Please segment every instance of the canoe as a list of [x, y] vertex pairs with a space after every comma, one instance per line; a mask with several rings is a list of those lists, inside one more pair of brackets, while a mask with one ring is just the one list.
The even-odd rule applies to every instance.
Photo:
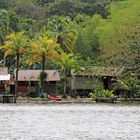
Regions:
[[57, 101], [61, 101], [61, 98], [57, 96], [48, 95], [48, 99]]

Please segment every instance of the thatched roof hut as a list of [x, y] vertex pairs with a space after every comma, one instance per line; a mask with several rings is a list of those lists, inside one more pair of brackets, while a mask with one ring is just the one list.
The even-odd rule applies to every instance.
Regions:
[[110, 67], [92, 67], [87, 69], [83, 68], [82, 68], [78, 71], [71, 71], [71, 89], [74, 90], [80, 89], [80, 90], [84, 89], [85, 91], [85, 86], [84, 86], [87, 81], [92, 81], [96, 78], [99, 77], [101, 78], [104, 85], [105, 89], [109, 89], [110, 87], [111, 80], [113, 77], [117, 77], [122, 71], [122, 69]]

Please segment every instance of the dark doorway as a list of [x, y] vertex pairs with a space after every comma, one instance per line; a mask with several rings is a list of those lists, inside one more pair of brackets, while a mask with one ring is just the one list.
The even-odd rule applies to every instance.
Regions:
[[15, 92], [15, 85], [10, 85], [10, 94], [14, 94]]
[[104, 89], [108, 89], [109, 88], [108, 81], [108, 77], [104, 76], [106, 77], [102, 77], [103, 85], [104, 85]]

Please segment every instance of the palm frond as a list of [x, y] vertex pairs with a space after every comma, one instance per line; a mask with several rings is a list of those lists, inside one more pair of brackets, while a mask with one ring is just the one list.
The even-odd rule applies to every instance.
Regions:
[[9, 49], [10, 50], [5, 51], [4, 56], [5, 57], [9, 56], [10, 55], [15, 55], [15, 52], [14, 51]]

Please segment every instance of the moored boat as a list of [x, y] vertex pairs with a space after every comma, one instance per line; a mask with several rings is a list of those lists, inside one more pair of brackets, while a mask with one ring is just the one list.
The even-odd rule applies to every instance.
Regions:
[[48, 99], [57, 101], [61, 101], [61, 98], [57, 96], [48, 95]]

